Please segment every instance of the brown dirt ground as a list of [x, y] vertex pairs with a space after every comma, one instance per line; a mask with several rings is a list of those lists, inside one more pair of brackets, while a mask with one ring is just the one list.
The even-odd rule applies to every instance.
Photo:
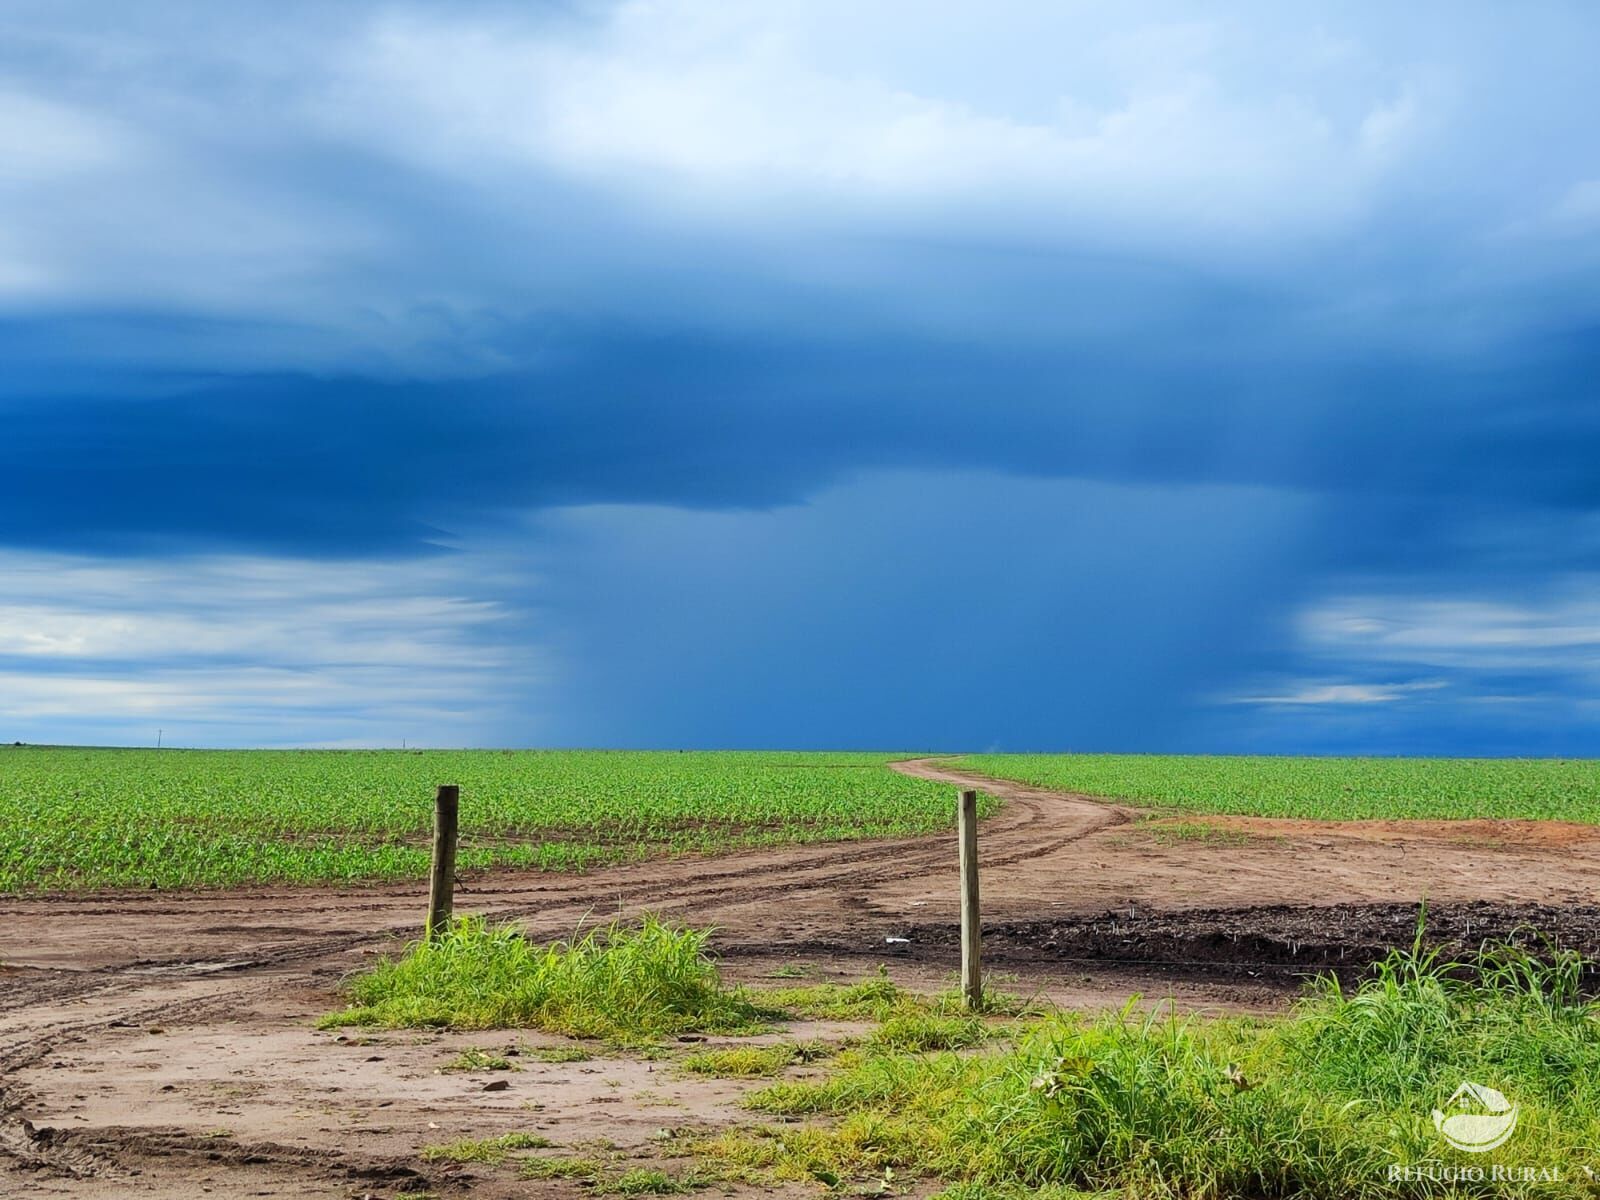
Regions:
[[[715, 1128], [748, 1120], [737, 1102], [755, 1084], [686, 1078], [669, 1062], [600, 1054], [590, 1062], [551, 1064], [520, 1056], [504, 1090], [484, 1092], [486, 1076], [438, 1071], [464, 1046], [505, 1047], [516, 1035], [397, 1032], [340, 1035], [313, 1030], [314, 1017], [339, 1006], [339, 979], [414, 934], [426, 900], [422, 885], [0, 897], [0, 1121], [0, 1194], [9, 1197], [387, 1197], [421, 1190], [486, 1197], [578, 1193], [573, 1182], [518, 1183], [508, 1170], [424, 1164], [422, 1146], [516, 1130], [542, 1133], [574, 1153], [599, 1142], [628, 1162], [672, 1162], [670, 1130]], [[1417, 901], [1427, 898], [1438, 935], [1461, 945], [1532, 926], [1590, 952], [1600, 951], [1600, 912], [1591, 906], [1600, 869], [1600, 829], [1529, 822], [1291, 822], [1212, 817], [1149, 821], [1124, 806], [956, 773], [932, 759], [897, 765], [917, 777], [989, 790], [1008, 802], [981, 830], [986, 954], [1010, 987], [1074, 1007], [1105, 1007], [1140, 992], [1197, 1012], [1280, 1006], [1306, 970], [1359, 966], [1412, 934]], [[814, 978], [853, 980], [885, 963], [893, 977], [921, 990], [946, 987], [957, 963], [954, 840], [948, 836], [790, 848], [632, 864], [579, 875], [501, 872], [462, 880], [457, 910], [521, 918], [535, 936], [565, 936], [582, 922], [647, 911], [718, 930], [713, 941], [731, 978], [758, 981], [801, 969]], [[796, 1036], [844, 1037], [845, 1027], [796, 1026]]]

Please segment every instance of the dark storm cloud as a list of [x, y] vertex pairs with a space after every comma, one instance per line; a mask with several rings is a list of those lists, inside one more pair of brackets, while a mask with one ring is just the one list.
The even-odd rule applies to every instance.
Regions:
[[[1379, 560], [1400, 545], [1410, 561], [1471, 550], [1451, 544], [1449, 523], [1523, 511], [1531, 529], [1545, 510], [1591, 510], [1600, 494], [1600, 409], [1594, 348], [1581, 339], [1524, 351], [1534, 362], [1416, 364], [1282, 356], [1263, 374], [1242, 344], [1229, 356], [1185, 357], [1154, 346], [990, 350], [878, 339], [870, 345], [725, 342], [687, 337], [569, 336], [558, 364], [509, 376], [406, 383], [296, 375], [152, 379], [123, 396], [6, 396], [0, 463], [0, 536], [13, 544], [123, 552], [162, 543], [355, 555], [423, 548], [491, 511], [580, 504], [639, 503], [757, 509], [792, 503], [852, 473], [873, 468], [968, 468], [1024, 475], [1130, 483], [1249, 485], [1326, 495], [1347, 526], [1329, 533], [1329, 556]], [[138, 322], [102, 322], [132, 338]]]

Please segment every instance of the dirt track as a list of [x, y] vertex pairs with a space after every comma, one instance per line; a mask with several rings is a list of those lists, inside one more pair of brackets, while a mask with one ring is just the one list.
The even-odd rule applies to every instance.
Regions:
[[[580, 1130], [630, 1146], [674, 1118], [646, 1103], [617, 1103], [632, 1092], [651, 1093], [653, 1067], [630, 1061], [524, 1070], [509, 1090], [485, 1096], [475, 1080], [437, 1074], [441, 1057], [490, 1035], [384, 1035], [371, 1044], [311, 1032], [311, 1018], [337, 1005], [337, 979], [415, 930], [425, 899], [421, 885], [342, 889], [263, 889], [0, 899], [0, 1092], [0, 1195], [119, 1196], [137, 1194], [343, 1196], [411, 1187], [465, 1187], [461, 1176], [421, 1166], [419, 1145], [533, 1125], [571, 1137]], [[1042, 989], [1065, 1004], [1119, 1003], [1132, 991], [1168, 995], [1191, 1007], [1272, 1005], [1301, 968], [1359, 959], [1409, 931], [1415, 901], [1426, 895], [1457, 940], [1534, 920], [1589, 951], [1600, 950], [1600, 919], [1589, 905], [1600, 877], [1600, 832], [1512, 822], [1328, 824], [1217, 819], [1211, 832], [1136, 820], [1133, 812], [1097, 801], [956, 774], [928, 759], [898, 765], [915, 776], [987, 789], [1008, 802], [980, 833], [986, 932], [992, 960], [1025, 990]], [[584, 922], [648, 909], [719, 929], [715, 942], [734, 978], [759, 978], [780, 964], [804, 963], [821, 977], [855, 977], [886, 961], [895, 974], [924, 987], [943, 983], [955, 962], [954, 850], [949, 836], [781, 849], [619, 867], [576, 877], [512, 872], [463, 881], [457, 910], [521, 917], [537, 936], [561, 936]], [[736, 1084], [676, 1082], [673, 1093], [699, 1124], [735, 1119]], [[502, 1195], [494, 1179], [478, 1182], [473, 1195]], [[888, 937], [911, 936], [909, 948], [885, 945]]]

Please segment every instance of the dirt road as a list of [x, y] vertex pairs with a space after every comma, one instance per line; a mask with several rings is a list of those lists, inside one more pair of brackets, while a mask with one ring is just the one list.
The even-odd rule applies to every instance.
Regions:
[[[415, 933], [426, 900], [421, 885], [0, 898], [0, 1182], [4, 1196], [385, 1195], [403, 1187], [464, 1188], [462, 1177], [420, 1164], [420, 1145], [529, 1125], [631, 1145], [671, 1119], [650, 1104], [618, 1102], [651, 1091], [651, 1065], [625, 1060], [524, 1069], [505, 1092], [483, 1093], [480, 1080], [439, 1074], [440, 1061], [474, 1039], [452, 1034], [386, 1034], [372, 1041], [312, 1032], [313, 1017], [338, 1005], [338, 979]], [[922, 778], [988, 790], [1007, 802], [980, 832], [986, 937], [995, 966], [1066, 1004], [1120, 1003], [1132, 990], [1168, 994], [1190, 1007], [1271, 1005], [1301, 967], [1322, 965], [1408, 935], [1414, 901], [1426, 895], [1446, 927], [1464, 939], [1535, 919], [1590, 949], [1600, 949], [1592, 900], [1600, 870], [1600, 836], [1593, 829], [1512, 822], [1334, 824], [1229, 820], [1164, 824], [1095, 800], [967, 776], [928, 759], [895, 768]], [[937, 987], [955, 966], [954, 839], [943, 836], [793, 848], [628, 865], [581, 875], [502, 873], [463, 880], [457, 910], [521, 918], [535, 936], [564, 936], [582, 923], [649, 910], [718, 931], [713, 942], [734, 978], [759, 979], [780, 965], [830, 978], [855, 978], [883, 962], [907, 982]], [[736, 1084], [677, 1084], [674, 1099], [700, 1124], [738, 1119]], [[487, 1179], [472, 1194], [500, 1194]]]

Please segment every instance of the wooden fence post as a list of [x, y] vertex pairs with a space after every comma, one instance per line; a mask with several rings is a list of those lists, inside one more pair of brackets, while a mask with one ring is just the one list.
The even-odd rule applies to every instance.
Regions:
[[459, 789], [458, 785], [439, 785], [436, 792], [434, 832], [429, 898], [429, 909], [425, 933], [425, 939], [434, 940], [448, 930], [453, 915], [453, 895], [458, 829]]
[[964, 1008], [975, 1011], [981, 1009], [983, 1004], [981, 969], [979, 883], [977, 852], [977, 793], [973, 790], [962, 790], [959, 795], [958, 814], [959, 862], [961, 882], [961, 989]]

